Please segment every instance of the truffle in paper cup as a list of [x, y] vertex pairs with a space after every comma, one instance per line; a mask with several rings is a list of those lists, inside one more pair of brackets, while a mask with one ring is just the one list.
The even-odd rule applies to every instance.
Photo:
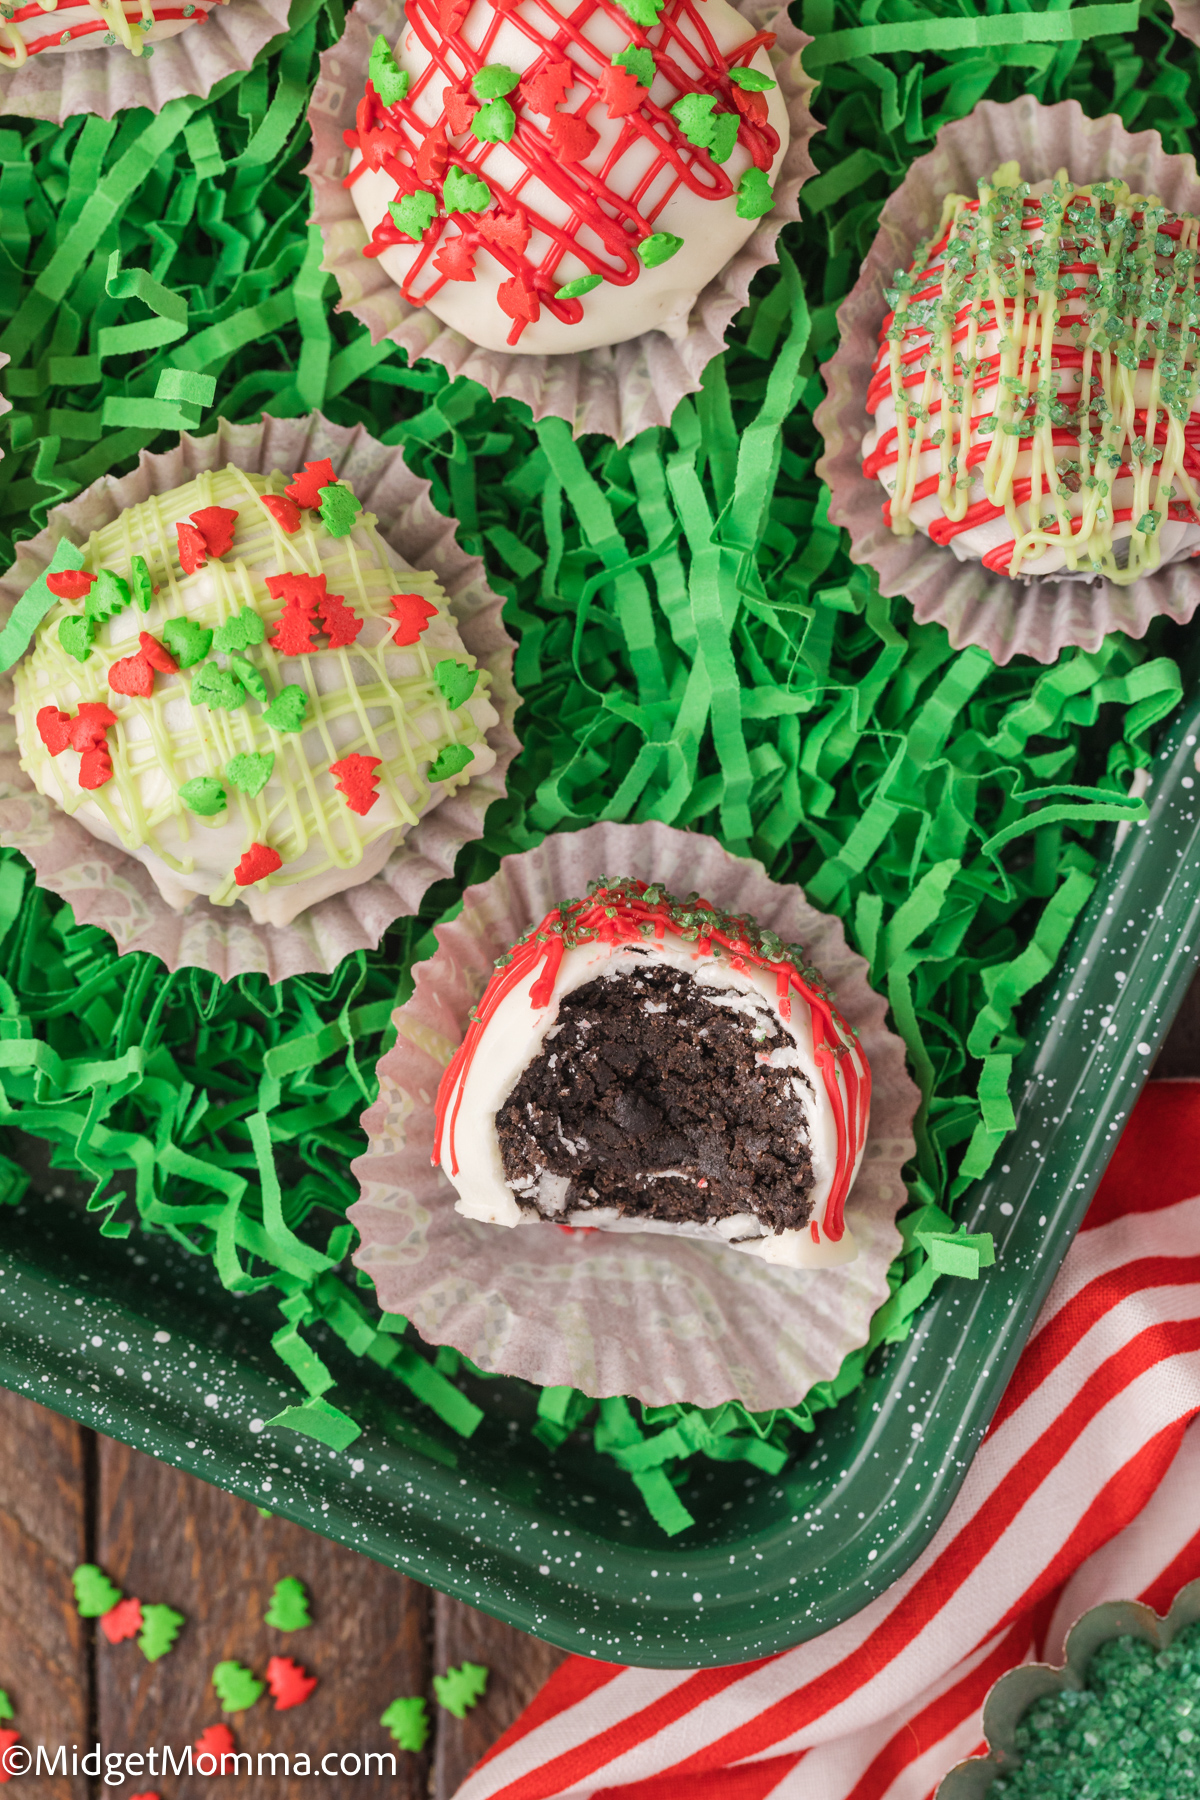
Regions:
[[[130, 507], [177, 487], [205, 471], [286, 472], [327, 459], [376, 520], [379, 537], [414, 571], [430, 571], [445, 594], [463, 647], [489, 676], [486, 743], [494, 764], [422, 815], [389, 855], [387, 834], [363, 854], [362, 868], [383, 862], [369, 877], [309, 906], [288, 924], [256, 923], [242, 905], [218, 906], [198, 896], [176, 912], [137, 857], [95, 835], [42, 794], [20, 766], [13, 715], [13, 675], [0, 683], [0, 842], [19, 848], [33, 861], [39, 880], [69, 902], [80, 921], [102, 924], [123, 951], [147, 949], [173, 968], [197, 965], [222, 977], [258, 971], [275, 980], [298, 972], [329, 972], [352, 950], [373, 947], [397, 915], [415, 912], [428, 885], [451, 874], [461, 846], [481, 835], [487, 806], [505, 793], [504, 774], [518, 746], [511, 727], [517, 701], [511, 678], [513, 646], [500, 621], [501, 602], [485, 584], [481, 564], [458, 549], [452, 524], [429, 501], [429, 485], [410, 474], [399, 451], [379, 445], [360, 427], [344, 430], [317, 416], [220, 429], [202, 440], [184, 436], [177, 449], [160, 456], [143, 455], [138, 470], [120, 479], [105, 478], [53, 514], [48, 529], [20, 549], [16, 567], [0, 580], [0, 611], [4, 616], [46, 566], [61, 540], [79, 544]], [[142, 650], [167, 665], [152, 631]], [[242, 787], [257, 771], [240, 768], [229, 777]], [[239, 762], [261, 765], [268, 759], [250, 755]], [[228, 681], [213, 662], [214, 679]], [[283, 733], [301, 728], [282, 721]], [[251, 688], [256, 671], [246, 664]]]
[[777, 34], [770, 61], [790, 125], [790, 140], [774, 182], [774, 204], [742, 246], [701, 290], [678, 338], [655, 329], [611, 346], [545, 355], [482, 349], [435, 317], [427, 307], [410, 305], [377, 257], [363, 256], [369, 238], [350, 192], [343, 185], [352, 158], [342, 133], [355, 131], [357, 106], [363, 95], [372, 45], [381, 34], [389, 44], [396, 42], [404, 20], [401, 0], [360, 0], [349, 16], [344, 38], [325, 55], [309, 114], [314, 136], [310, 173], [325, 250], [324, 267], [337, 275], [345, 307], [369, 327], [373, 343], [386, 336], [406, 348], [411, 358], [429, 357], [483, 384], [494, 397], [506, 395], [528, 402], [536, 419], [550, 415], [567, 419], [576, 435], [599, 431], [624, 443], [646, 427], [668, 423], [680, 398], [700, 388], [703, 369], [723, 349], [727, 325], [746, 302], [753, 274], [775, 258], [775, 241], [783, 224], [798, 217], [797, 195], [815, 169], [806, 147], [816, 127], [807, 102], [814, 83], [801, 68], [800, 53], [809, 39], [761, 0], [742, 0], [737, 7], [751, 30], [766, 29]]
[[[493, 880], [467, 891], [460, 918], [438, 930], [439, 951], [417, 968], [414, 995], [396, 1015], [398, 1043], [379, 1063], [380, 1097], [364, 1119], [370, 1147], [354, 1165], [363, 1195], [349, 1211], [362, 1239], [354, 1260], [371, 1275], [383, 1308], [404, 1314], [430, 1343], [450, 1344], [486, 1370], [517, 1376], [544, 1386], [572, 1385], [595, 1397], [630, 1394], [649, 1404], [688, 1402], [708, 1406], [738, 1398], [755, 1411], [794, 1404], [867, 1340], [871, 1316], [888, 1295], [887, 1270], [901, 1243], [894, 1221], [906, 1197], [900, 1169], [913, 1150], [911, 1124], [919, 1096], [906, 1071], [903, 1044], [885, 1027], [886, 1001], [869, 987], [866, 962], [847, 947], [840, 923], [808, 906], [799, 890], [772, 882], [756, 862], [733, 857], [710, 839], [662, 825], [600, 824], [576, 834], [555, 835], [533, 851], [505, 859]], [[437, 1087], [498, 958], [565, 895], [583, 893], [590, 881], [621, 874], [681, 892], [698, 889], [715, 905], [750, 915], [787, 942], [799, 942], [826, 977], [872, 1068], [870, 1135], [845, 1215], [859, 1246], [856, 1260], [835, 1269], [786, 1269], [689, 1236], [562, 1232], [546, 1222], [502, 1229], [460, 1215], [450, 1181], [432, 1163]]]
[[[249, 70], [261, 50], [288, 27], [289, 0], [173, 0], [60, 0], [0, 28], [0, 112], [61, 122], [81, 111], [109, 119], [119, 110], [141, 107], [158, 114], [170, 100], [186, 95], [206, 96], [224, 77]], [[125, 13], [125, 31], [106, 30], [118, 8]], [[147, 33], [141, 29], [142, 12], [152, 12], [156, 22]], [[134, 55], [121, 39], [125, 35], [142, 50]], [[64, 31], [71, 33], [68, 43], [60, 43]], [[18, 36], [26, 49], [15, 47]]]
[[1117, 1600], [1101, 1603], [1081, 1616], [1066, 1635], [1063, 1664], [1027, 1663], [1010, 1670], [991, 1687], [983, 1707], [983, 1728], [988, 1754], [965, 1759], [948, 1772], [937, 1787], [934, 1800], [985, 1800], [992, 1793], [996, 1777], [1011, 1771], [1023, 1762], [1015, 1737], [1022, 1718], [1037, 1701], [1054, 1693], [1079, 1692], [1087, 1685], [1088, 1665], [1101, 1646], [1120, 1637], [1136, 1637], [1158, 1651], [1166, 1650], [1185, 1628], [1200, 1621], [1200, 1581], [1191, 1582], [1178, 1593], [1165, 1618], [1142, 1602]]
[[862, 472], [862, 443], [872, 423], [865, 404], [893, 273], [910, 267], [915, 247], [935, 231], [948, 193], [971, 194], [1005, 162], [1018, 161], [1023, 179], [1035, 183], [1063, 168], [1079, 184], [1118, 178], [1136, 192], [1156, 195], [1173, 213], [1200, 211], [1200, 184], [1192, 156], [1167, 155], [1157, 132], [1128, 133], [1115, 115], [1089, 120], [1074, 100], [1046, 108], [1027, 95], [1010, 105], [983, 102], [967, 117], [941, 129], [931, 153], [917, 160], [883, 209], [879, 231], [854, 289], [838, 311], [841, 345], [823, 369], [828, 392], [815, 417], [827, 447], [817, 469], [831, 489], [829, 518], [850, 532], [852, 558], [875, 568], [883, 594], [910, 598], [918, 621], [943, 623], [955, 648], [979, 644], [1001, 665], [1020, 653], [1049, 664], [1069, 645], [1095, 651], [1106, 634], [1116, 630], [1141, 638], [1156, 614], [1187, 623], [1200, 603], [1200, 569], [1193, 561], [1167, 565], [1123, 587], [1108, 580], [1014, 579], [962, 560], [920, 533], [907, 538], [894, 535], [883, 518], [884, 489]]

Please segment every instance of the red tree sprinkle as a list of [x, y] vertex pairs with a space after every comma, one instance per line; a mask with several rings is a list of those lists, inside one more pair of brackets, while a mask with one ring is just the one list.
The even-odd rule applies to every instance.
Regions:
[[240, 887], [252, 885], [277, 871], [282, 865], [282, 858], [275, 850], [262, 844], [254, 843], [244, 853], [235, 871], [235, 882]]
[[470, 10], [471, 0], [439, 0], [439, 25], [444, 35], [448, 36], [458, 31]]
[[87, 747], [81, 754], [79, 774], [80, 787], [93, 791], [106, 784], [113, 777], [113, 766], [110, 753], [105, 743]]
[[233, 546], [233, 527], [238, 515], [236, 510], [213, 505], [193, 512], [189, 517], [204, 539], [209, 555], [219, 559]]
[[292, 535], [300, 529], [301, 521], [300, 509], [294, 499], [290, 499], [285, 495], [263, 494], [260, 498], [264, 507], [284, 532]]
[[332, 649], [345, 647], [354, 642], [362, 630], [364, 622], [346, 603], [342, 595], [326, 595], [318, 604], [318, 611], [324, 628], [328, 636], [328, 647]]
[[470, 129], [471, 122], [480, 107], [469, 95], [459, 92], [447, 92], [443, 98], [446, 116], [451, 132], [458, 134], [463, 133]]
[[436, 615], [437, 608], [422, 596], [412, 593], [391, 595], [390, 616], [398, 622], [392, 642], [397, 648], [415, 644], [427, 627], [429, 619]]
[[360, 753], [353, 753], [330, 765], [339, 792], [343, 794], [350, 810], [360, 815], [366, 815], [378, 799], [378, 778], [374, 772], [379, 766], [382, 759]]
[[509, 214], [485, 214], [478, 220], [477, 227], [480, 236], [487, 242], [513, 251], [518, 254], [523, 253], [529, 241], [531, 231], [527, 216], [521, 208]]
[[766, 125], [768, 121], [768, 106], [766, 94], [762, 92], [747, 90], [734, 86], [732, 96], [737, 110], [752, 123]]
[[147, 1791], [130, 1795], [128, 1800], [161, 1800], [161, 1796], [153, 1791]]
[[313, 653], [316, 647], [313, 641], [317, 628], [315, 615], [317, 607], [326, 600], [326, 577], [290, 572], [266, 577], [266, 585], [273, 598], [284, 600], [285, 606], [274, 633], [268, 641], [281, 656], [295, 656]]
[[423, 140], [415, 156], [414, 165], [418, 179], [424, 183], [435, 183], [443, 178], [448, 162], [449, 148], [442, 128], [438, 126], [430, 129]]
[[445, 240], [433, 258], [439, 270], [450, 279], [474, 283], [474, 249], [462, 236]]
[[98, 702], [83, 702], [70, 725], [70, 746], [80, 752], [103, 743], [106, 730], [117, 723], [117, 717], [106, 704]]
[[136, 1598], [130, 1597], [123, 1599], [108, 1612], [102, 1615], [99, 1621], [100, 1627], [109, 1643], [114, 1645], [137, 1636], [144, 1625], [140, 1603]]
[[220, 1773], [222, 1756], [235, 1754], [236, 1741], [229, 1726], [222, 1722], [207, 1727], [196, 1741], [195, 1748], [197, 1756], [212, 1756], [216, 1762], [216, 1772]]
[[317, 628], [317, 623], [311, 612], [301, 607], [289, 604], [285, 608], [278, 622], [274, 634], [267, 640], [280, 656], [293, 657], [313, 653], [317, 647], [313, 641]]
[[68, 569], [46, 574], [46, 585], [51, 594], [60, 599], [72, 602], [86, 598], [96, 577], [81, 570]]
[[645, 97], [646, 91], [629, 71], [620, 65], [611, 65], [601, 71], [599, 83], [600, 93], [606, 105], [609, 118], [625, 117], [636, 111]]
[[562, 102], [574, 79], [569, 62], [557, 60], [549, 63], [532, 75], [527, 75], [520, 85], [520, 96], [533, 112], [551, 115], [557, 106]]
[[143, 631], [139, 633], [140, 651], [152, 668], [162, 673], [171, 673], [178, 672], [178, 663], [166, 647], [148, 632]]
[[305, 1703], [316, 1687], [318, 1678], [310, 1674], [296, 1660], [276, 1655], [270, 1658], [266, 1671], [266, 1677], [270, 1691], [275, 1701], [275, 1710], [283, 1710]]
[[316, 462], [306, 462], [303, 472], [294, 474], [291, 483], [285, 487], [285, 494], [301, 507], [314, 509], [320, 506], [320, 488], [335, 482], [336, 478], [330, 459], [326, 458]]
[[124, 695], [148, 698], [153, 692], [154, 670], [148, 658], [140, 651], [134, 655], [118, 660], [111, 665], [108, 674], [108, 683], [113, 692]]
[[5, 1727], [0, 1727], [0, 1784], [6, 1783], [12, 1778], [10, 1773], [4, 1768], [3, 1761], [4, 1753], [19, 1741], [20, 1734], [17, 1730]]
[[510, 318], [524, 322], [536, 322], [540, 315], [540, 307], [536, 292], [524, 275], [518, 274], [500, 285], [497, 291], [497, 301], [501, 308]]
[[556, 112], [550, 116], [547, 131], [557, 156], [564, 162], [577, 162], [583, 160], [591, 151], [599, 140], [599, 133], [586, 120], [573, 115]]
[[302, 573], [286, 572], [266, 577], [266, 585], [272, 597], [278, 599], [282, 598], [287, 606], [296, 606], [311, 613], [326, 596], [326, 577], [322, 575], [314, 576]]
[[208, 561], [208, 546], [205, 537], [194, 525], [181, 521], [176, 527], [179, 560], [185, 574], [194, 573]]
[[57, 757], [70, 743], [71, 716], [52, 706], [47, 706], [40, 709], [36, 716], [36, 726], [42, 741], [51, 755]]

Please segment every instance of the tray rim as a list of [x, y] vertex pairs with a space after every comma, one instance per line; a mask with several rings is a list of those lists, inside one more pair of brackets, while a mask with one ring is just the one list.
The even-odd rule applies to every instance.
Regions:
[[[4, 1215], [0, 1212], [0, 1383], [251, 1500], [335, 1539], [566, 1649], [607, 1661], [666, 1668], [721, 1667], [792, 1647], [852, 1617], [909, 1569], [946, 1515], [1116, 1142], [1115, 1127], [1130, 1108], [1200, 960], [1200, 900], [1185, 872], [1200, 861], [1199, 810], [1179, 784], [1200, 735], [1200, 695], [1180, 709], [1155, 757], [1149, 820], [1113, 852], [1040, 1005], [1014, 1082], [1016, 1122], [999, 1164], [958, 1202], [969, 1229], [995, 1233], [998, 1262], [977, 1284], [939, 1283], [906, 1343], [890, 1348], [858, 1394], [819, 1421], [810, 1452], [776, 1480], [763, 1477], [745, 1505], [757, 1514], [751, 1539], [659, 1540], [655, 1548], [605, 1537], [582, 1522], [569, 1487], [571, 1458], [561, 1455], [562, 1504], [552, 1516], [544, 1496], [532, 1508], [503, 1499], [494, 1483], [455, 1472], [475, 1461], [468, 1445], [438, 1438], [436, 1423], [414, 1414], [408, 1448], [371, 1427], [344, 1453], [304, 1440], [280, 1449], [282, 1436], [234, 1425], [216, 1432], [219, 1407], [177, 1389], [170, 1418], [154, 1420], [141, 1382], [98, 1363], [86, 1393], [66, 1353], [46, 1344], [53, 1278], [31, 1259], [3, 1258]], [[1079, 1016], [1094, 1011], [1112, 979], [1107, 920], [1126, 906], [1146, 914], [1138, 950], [1122, 946], [1123, 977], [1096, 1043], [1080, 1053]], [[951, 1407], [954, 1429], [904, 1437], [894, 1408], [871, 1415], [872, 1399], [927, 1380], [935, 1362], [936, 1376], [924, 1390], [926, 1417]], [[294, 1397], [280, 1377], [198, 1344], [222, 1377], [222, 1407], [234, 1376], [259, 1407]], [[96, 1298], [80, 1271], [70, 1297], [94, 1321], [107, 1311], [109, 1329], [144, 1337], [150, 1360], [158, 1317]], [[556, 1575], [524, 1537], [569, 1530], [579, 1544], [605, 1553], [595, 1572]], [[1046, 1072], [1068, 1068], [1100, 1095], [1091, 1114], [1065, 1104], [1059, 1123], [1048, 1125]], [[955, 1343], [988, 1342], [992, 1353], [981, 1369], [924, 1349], [952, 1316]], [[727, 1592], [729, 1549], [753, 1541], [759, 1568], [737, 1573], [736, 1591]], [[389, 1527], [363, 1499], [381, 1487], [409, 1522]], [[820, 1556], [805, 1525], [820, 1516], [827, 1536]], [[17, 1303], [38, 1290], [42, 1312], [25, 1317]], [[489, 1518], [461, 1520], [463, 1503], [483, 1505]], [[869, 1494], [864, 1526], [843, 1519]], [[1172, 833], [1182, 840], [1172, 860], [1164, 846]], [[640, 1598], [653, 1564], [655, 1589]], [[153, 1257], [151, 1239], [130, 1240]], [[916, 1501], [912, 1474], [925, 1471]]]

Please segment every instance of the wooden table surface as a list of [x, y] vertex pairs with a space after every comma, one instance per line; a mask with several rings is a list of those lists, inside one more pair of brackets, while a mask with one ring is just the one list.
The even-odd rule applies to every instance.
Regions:
[[[271, 1654], [295, 1657], [321, 1680], [305, 1705], [277, 1714], [267, 1698], [230, 1721], [242, 1751], [258, 1751], [356, 1752], [396, 1750], [377, 1720], [390, 1702], [400, 1695], [426, 1695], [433, 1729], [421, 1756], [396, 1751], [397, 1776], [240, 1777], [229, 1790], [240, 1800], [300, 1800], [300, 1796], [449, 1800], [468, 1770], [533, 1695], [564, 1654], [280, 1518], [0, 1389], [0, 1687], [10, 1694], [24, 1741], [139, 1753], [166, 1740], [178, 1751], [223, 1716], [210, 1682], [214, 1664], [230, 1658], [263, 1673]], [[113, 1647], [75, 1611], [70, 1572], [81, 1562], [97, 1562], [128, 1595], [173, 1606], [188, 1618], [172, 1653], [150, 1666], [132, 1641]], [[202, 1778], [145, 1775], [114, 1789], [84, 1777], [22, 1777], [13, 1800], [98, 1800], [102, 1794], [159, 1792], [164, 1800], [197, 1800], [213, 1791]], [[1155, 1078], [1200, 1076], [1200, 980], [1196, 981], [1156, 1064]], [[467, 1659], [491, 1671], [486, 1696], [461, 1723], [433, 1703], [432, 1677]], [[298, 1576], [311, 1594], [313, 1625], [284, 1635], [261, 1622], [276, 1580]]]

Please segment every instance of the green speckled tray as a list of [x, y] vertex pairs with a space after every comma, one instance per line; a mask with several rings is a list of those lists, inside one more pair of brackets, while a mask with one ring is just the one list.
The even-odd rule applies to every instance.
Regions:
[[159, 1240], [107, 1241], [64, 1199], [36, 1193], [0, 1216], [0, 1382], [576, 1652], [648, 1666], [725, 1665], [785, 1647], [836, 1626], [898, 1578], [922, 1549], [948, 1509], [1200, 957], [1200, 826], [1194, 782], [1200, 702], [1190, 701], [1168, 733], [1153, 767], [1149, 820], [1119, 843], [1040, 1010], [1015, 1086], [1017, 1126], [994, 1172], [959, 1207], [968, 1229], [993, 1232], [999, 1260], [978, 1283], [941, 1282], [907, 1342], [879, 1355], [864, 1385], [806, 1440], [800, 1460], [777, 1479], [714, 1463], [688, 1490], [697, 1527], [672, 1542], [635, 1509], [619, 1471], [571, 1441], [552, 1456], [501, 1410], [510, 1389], [489, 1388], [486, 1420], [468, 1444], [441, 1429], [384, 1375], [323, 1348], [365, 1431], [347, 1452], [261, 1428], [291, 1397], [268, 1345], [274, 1319], [268, 1303], [226, 1295], [207, 1264]]

